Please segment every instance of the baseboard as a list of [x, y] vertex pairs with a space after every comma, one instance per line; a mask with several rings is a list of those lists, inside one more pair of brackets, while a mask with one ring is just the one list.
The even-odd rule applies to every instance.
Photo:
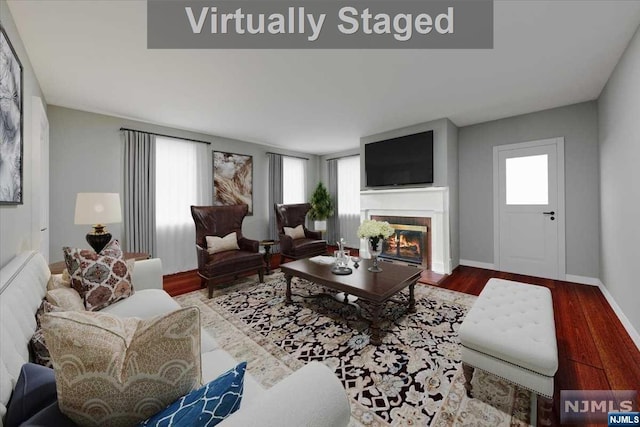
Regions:
[[606, 287], [599, 278], [566, 274], [564, 279], [569, 282], [593, 286], [595, 286], [599, 288], [612, 309], [618, 318], [636, 346], [640, 351], [640, 335], [630, 322], [617, 303]]
[[635, 344], [640, 352], [640, 334], [633, 326], [622, 310], [608, 290], [604, 284], [599, 280], [597, 286], [598, 286], [611, 307], [618, 318]]
[[600, 287], [602, 285], [601, 281], [597, 278], [584, 276], [565, 274], [565, 281], [575, 283], [583, 284]]
[[[633, 326], [606, 287], [601, 281], [600, 279], [591, 277], [567, 274], [565, 277], [565, 281], [593, 286], [597, 286], [601, 291], [614, 312], [638, 349], [640, 351], [640, 334]], [[495, 266], [493, 264], [461, 259], [460, 260], [460, 265], [491, 270], [495, 270]]]
[[495, 265], [491, 263], [486, 263], [469, 260], [461, 259], [459, 261], [459, 265], [485, 269], [492, 270], [496, 270]]

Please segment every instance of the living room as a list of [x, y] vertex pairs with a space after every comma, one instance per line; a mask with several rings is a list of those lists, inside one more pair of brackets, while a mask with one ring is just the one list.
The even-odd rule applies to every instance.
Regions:
[[[82, 6], [61, 2], [25, 2], [0, 0], [0, 22], [23, 67], [24, 126], [22, 204], [0, 205], [0, 265], [5, 266], [21, 252], [40, 249], [51, 263], [63, 260], [62, 246], [87, 247], [84, 237], [90, 226], [74, 224], [75, 197], [82, 192], [123, 192], [125, 180], [123, 128], [207, 143], [209, 152], [233, 153], [253, 158], [252, 214], [244, 219], [242, 234], [256, 240], [270, 239], [269, 152], [305, 160], [303, 192], [307, 201], [319, 182], [328, 183], [328, 160], [360, 155], [360, 181], [365, 188], [365, 144], [434, 129], [434, 186], [448, 188], [448, 239], [437, 272], [467, 279], [501, 269], [495, 253], [494, 150], [500, 146], [562, 137], [564, 142], [564, 225], [564, 271], [550, 287], [571, 282], [561, 293], [563, 310], [573, 310], [582, 293], [597, 292], [595, 310], [607, 304], [608, 314], [601, 318], [579, 305], [586, 330], [573, 318], [562, 328], [580, 335], [600, 326], [600, 338], [610, 326], [617, 337], [605, 342], [586, 336], [593, 347], [615, 344], [618, 348], [578, 350], [571, 360], [586, 363], [559, 367], [567, 371], [593, 368], [589, 354], [627, 351], [632, 362], [626, 381], [621, 370], [601, 370], [585, 383], [618, 389], [637, 388], [640, 378], [638, 356], [640, 321], [634, 271], [639, 190], [634, 184], [640, 127], [635, 119], [640, 111], [640, 34], [640, 7], [634, 2], [559, 2], [538, 6], [495, 2], [494, 49], [465, 51], [449, 59], [452, 50], [428, 51], [423, 58], [414, 51], [364, 51], [352, 56], [349, 51], [299, 50], [198, 51], [146, 49], [144, 5], [114, 7], [105, 2], [89, 2]], [[33, 125], [36, 107], [32, 97], [39, 97], [49, 126], [48, 162], [35, 145]], [[171, 82], [186, 74], [201, 87], [214, 86], [211, 92], [171, 90]], [[531, 41], [533, 15], [550, 25], [540, 42]], [[396, 82], [406, 79], [417, 85], [421, 67], [433, 81], [417, 89]], [[180, 253], [195, 270], [196, 252], [192, 245]], [[126, 241], [122, 222], [108, 226], [114, 237]], [[455, 87], [467, 78], [476, 87], [464, 86], [468, 99]], [[536, 64], [536, 70], [525, 82], [517, 76]], [[352, 224], [349, 246], [361, 249]], [[48, 240], [41, 238], [42, 214], [49, 229]], [[166, 271], [171, 262], [163, 259], [164, 274], [181, 272], [179, 267]], [[436, 90], [438, 86], [451, 86], [450, 93]], [[491, 61], [501, 64], [501, 69], [487, 67]], [[42, 206], [43, 193], [49, 196], [49, 204]], [[578, 388], [581, 374], [572, 374]], [[382, 71], [374, 71], [375, 65], [383, 62]], [[321, 81], [315, 89], [311, 77]], [[198, 111], [191, 104], [207, 106]]]

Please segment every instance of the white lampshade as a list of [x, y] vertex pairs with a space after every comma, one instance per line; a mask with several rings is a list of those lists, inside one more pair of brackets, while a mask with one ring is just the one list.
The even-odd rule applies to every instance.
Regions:
[[75, 212], [75, 224], [101, 224], [118, 223], [122, 221], [120, 197], [119, 193], [77, 193]]

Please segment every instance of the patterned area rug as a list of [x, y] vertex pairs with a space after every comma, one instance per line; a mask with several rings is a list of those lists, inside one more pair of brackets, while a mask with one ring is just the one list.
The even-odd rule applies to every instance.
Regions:
[[[216, 290], [212, 299], [208, 300], [205, 289], [176, 297], [182, 306], [196, 305], [201, 308], [203, 325], [235, 359], [248, 361], [248, 370], [264, 387], [269, 387], [310, 361], [319, 361], [330, 367], [342, 382], [351, 400], [352, 426], [416, 425], [421, 426], [524, 426], [529, 424], [530, 393], [489, 374], [476, 370], [473, 381], [474, 399], [465, 396], [457, 330], [476, 297], [420, 284], [416, 286], [416, 313], [408, 314], [404, 306], [389, 302], [383, 315], [383, 344], [377, 347], [369, 344], [368, 323], [358, 314], [366, 315], [367, 304], [361, 301], [362, 309], [355, 305], [346, 305], [330, 297], [310, 298], [294, 297], [294, 305], [287, 306], [284, 302], [286, 284], [282, 273], [276, 273], [263, 284], [257, 284], [257, 278], [240, 280], [228, 287]], [[292, 288], [295, 295], [308, 295], [330, 291], [319, 285], [295, 277]]]

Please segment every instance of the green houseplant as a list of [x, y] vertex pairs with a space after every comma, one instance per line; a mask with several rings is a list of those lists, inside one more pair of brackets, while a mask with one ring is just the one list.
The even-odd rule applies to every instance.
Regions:
[[333, 214], [334, 206], [330, 194], [322, 182], [320, 182], [317, 186], [312, 195], [310, 200], [311, 208], [309, 211], [309, 215], [310, 219], [314, 220], [314, 229], [317, 231], [326, 231], [326, 219]]

